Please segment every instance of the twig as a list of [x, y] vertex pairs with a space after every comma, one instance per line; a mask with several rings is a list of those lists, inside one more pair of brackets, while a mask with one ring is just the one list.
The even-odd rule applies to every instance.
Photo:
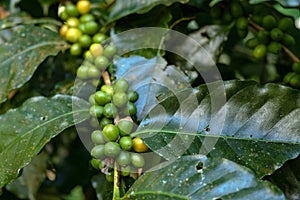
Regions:
[[104, 81], [105, 85], [110, 85], [108, 86], [112, 85], [111, 82], [109, 74], [107, 71], [105, 71], [102, 73], [102, 77]]

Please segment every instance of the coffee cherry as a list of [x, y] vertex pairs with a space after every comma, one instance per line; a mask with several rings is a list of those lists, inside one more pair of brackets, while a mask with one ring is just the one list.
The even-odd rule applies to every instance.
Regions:
[[225, 12], [223, 16], [223, 18], [224, 22], [229, 23], [233, 20], [233, 18], [230, 12]]
[[77, 69], [77, 76], [81, 79], [87, 79], [88, 77], [88, 69], [90, 69], [86, 66], [83, 65], [81, 66]]
[[265, 30], [260, 30], [257, 34], [257, 38], [259, 42], [263, 44], [267, 44], [269, 41], [269, 32]]
[[75, 5], [73, 4], [69, 4], [65, 7], [67, 15], [70, 17], [76, 17], [80, 14], [79, 13]]
[[246, 17], [239, 17], [236, 22], [236, 25], [238, 29], [244, 30], [248, 29], [248, 21]]
[[133, 149], [137, 152], [145, 152], [149, 149], [148, 148], [141, 138], [139, 137], [135, 137], [133, 140]]
[[79, 38], [78, 43], [82, 46], [80, 47], [86, 48], [90, 46], [92, 42], [92, 40], [90, 36], [86, 34], [84, 35], [83, 35]]
[[276, 26], [276, 20], [272, 15], [268, 15], [264, 17], [262, 23], [263, 27], [268, 30], [270, 30]]
[[102, 105], [101, 106], [106, 104], [110, 102], [111, 100], [111, 96], [105, 92], [101, 91], [97, 91], [95, 94], [95, 101], [98, 105]]
[[127, 112], [132, 116], [136, 115], [137, 111], [136, 107], [132, 102], [128, 102], [127, 105]]
[[71, 45], [70, 50], [70, 54], [73, 56], [77, 56], [81, 55], [82, 51], [81, 45], [79, 43], [75, 43]]
[[93, 37], [93, 42], [96, 43], [102, 43], [106, 38], [105, 34], [101, 33], [96, 33]]
[[121, 151], [119, 155], [118, 156], [117, 161], [119, 165], [126, 165], [130, 164], [131, 160], [130, 155], [130, 153], [125, 151]]
[[129, 176], [131, 171], [131, 167], [128, 165], [126, 166], [121, 166], [121, 170], [120, 168], [121, 172], [121, 176]]
[[287, 17], [284, 17], [280, 19], [278, 23], [278, 28], [285, 32], [286, 31], [287, 31], [293, 27], [294, 25], [293, 21], [292, 19]]
[[91, 94], [89, 97], [89, 101], [90, 105], [95, 105], [96, 104], [95, 99], [95, 94]]
[[290, 47], [288, 46], [293, 46], [297, 43], [296, 42], [293, 36], [292, 36], [288, 34], [284, 34], [283, 36], [282, 43], [287, 46]]
[[100, 120], [100, 124], [99, 122], [101, 128], [103, 129], [106, 125], [111, 124], [113, 124], [113, 121], [112, 120], [105, 117], [104, 117]]
[[111, 183], [114, 181], [114, 177], [112, 172], [110, 173], [105, 175], [106, 180]]
[[218, 6], [215, 6], [210, 9], [210, 14], [212, 18], [220, 19], [219, 18], [221, 17], [222, 13], [222, 9]]
[[109, 45], [105, 47], [104, 50], [103, 54], [107, 57], [110, 58], [114, 55], [116, 54], [117, 50], [117, 48], [113, 45]]
[[294, 62], [292, 66], [293, 71], [297, 73], [300, 73], [300, 62]]
[[108, 61], [107, 57], [103, 56], [99, 56], [97, 57], [96, 57], [94, 62], [95, 62], [96, 67], [97, 67], [101, 70], [105, 70], [109, 63], [109, 59]]
[[87, 22], [83, 25], [85, 25], [85, 30], [87, 34], [91, 35], [95, 34], [98, 30], [99, 28], [98, 24], [94, 21], [91, 21]]
[[120, 119], [122, 120], [119, 120], [117, 127], [118, 127], [120, 135], [122, 136], [129, 135], [131, 132], [133, 128], [133, 122], [125, 119]]
[[245, 44], [248, 48], [253, 49], [259, 44], [259, 40], [256, 38], [252, 38], [248, 40], [247, 41]]
[[96, 130], [92, 132], [91, 137], [92, 142], [97, 145], [100, 144], [105, 144], [106, 141], [105, 138], [100, 130]]
[[117, 114], [118, 110], [117, 112], [117, 107], [111, 103], [107, 103], [104, 107], [104, 109], [103, 113], [105, 117], [110, 118], [114, 118]]
[[113, 87], [109, 85], [102, 85], [101, 87], [101, 91], [102, 91], [110, 95], [111, 97], [113, 94]]
[[128, 91], [128, 92], [127, 96], [129, 101], [133, 102], [133, 103], [137, 101], [138, 97], [139, 97], [137, 92], [132, 90]]
[[88, 71], [88, 77], [91, 78], [96, 78], [100, 77], [101, 72], [94, 66], [89, 66]]
[[65, 37], [67, 32], [69, 28], [65, 23], [60, 29], [59, 32], [61, 36]]
[[98, 159], [101, 159], [105, 157], [105, 145], [97, 145], [93, 147], [91, 151], [91, 156]]
[[92, 158], [91, 163], [92, 167], [98, 170], [102, 168], [102, 164], [101, 160], [95, 159], [96, 158]]
[[69, 17], [66, 10], [66, 6], [61, 13], [60, 12], [59, 16], [63, 21], [66, 21]]
[[129, 85], [127, 81], [128, 80], [123, 79], [125, 78], [122, 78], [118, 79], [115, 83], [113, 87], [114, 88], [114, 92], [116, 93], [123, 92], [127, 92]]
[[75, 28], [69, 28], [66, 33], [66, 39], [70, 42], [72, 43], [76, 43], [80, 37], [81, 37], [82, 33], [79, 29]]
[[272, 29], [270, 33], [270, 37], [275, 41], [281, 41], [281, 40], [283, 37], [283, 33], [279, 28], [276, 28]]
[[84, 34], [88, 34], [86, 32], [85, 25], [82, 23], [80, 23], [77, 28]]
[[98, 105], [95, 105], [91, 106], [89, 111], [90, 115], [95, 117], [100, 118], [102, 115], [103, 111], [103, 107]]
[[66, 22], [67, 26], [70, 27], [77, 27], [78, 26], [80, 22], [79, 22], [78, 18], [74, 17], [69, 18]]
[[119, 144], [116, 142], [107, 142], [104, 146], [104, 154], [109, 157], [115, 157], [119, 154], [121, 149], [120, 148]]
[[277, 42], [273, 41], [267, 46], [269, 47], [267, 47], [269, 52], [271, 53], [278, 54], [281, 52], [282, 48], [281, 44]]
[[103, 48], [101, 44], [95, 43], [93, 43], [90, 47], [90, 48], [89, 50], [94, 57], [101, 56], [103, 52]]
[[267, 47], [263, 44], [259, 44], [261, 45], [256, 46], [253, 51], [253, 56], [258, 59], [261, 59], [265, 57], [267, 51]]
[[119, 130], [116, 126], [112, 124], [110, 124], [106, 125], [103, 129], [103, 136], [108, 139], [108, 140], [113, 141], [117, 140], [119, 136]]
[[245, 38], [247, 36], [248, 32], [248, 30], [244, 30], [238, 29], [237, 32], [239, 37], [241, 38]]
[[121, 136], [121, 140], [120, 138], [119, 143], [122, 149], [126, 151], [130, 151], [132, 149], [133, 145], [133, 140], [130, 138], [132, 137], [126, 136], [122, 137]]
[[87, 13], [88, 14], [84, 14], [79, 18], [81, 19], [79, 19], [81, 23], [85, 23], [91, 21], [95, 21], [95, 17], [91, 14]]
[[239, 3], [238, 2], [235, 2], [231, 3], [230, 7], [230, 11], [233, 17], [237, 18], [243, 16], [243, 9]]
[[300, 86], [300, 74], [298, 74], [294, 75], [291, 79], [290, 82], [289, 82], [292, 87], [299, 88]]
[[118, 92], [114, 94], [112, 98], [113, 100], [114, 105], [116, 105], [118, 107], [123, 107], [127, 102], [127, 94], [123, 92]]
[[134, 167], [143, 167], [145, 163], [145, 161], [142, 155], [141, 155], [137, 153], [132, 153], [131, 156], [131, 162]]
[[89, 12], [91, 8], [91, 3], [89, 1], [85, 0], [81, 0], [79, 1], [78, 1], [76, 5], [77, 9], [80, 14], [85, 14]]
[[286, 74], [283, 80], [283, 82], [289, 84], [290, 80], [296, 75], [298, 75], [294, 72], [288, 72], [290, 73]]

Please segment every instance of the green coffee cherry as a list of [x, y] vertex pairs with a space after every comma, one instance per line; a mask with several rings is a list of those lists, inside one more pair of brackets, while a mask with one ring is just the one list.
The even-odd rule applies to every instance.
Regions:
[[105, 144], [106, 140], [101, 131], [100, 130], [96, 130], [92, 132], [91, 137], [92, 142], [97, 145], [100, 144]]
[[100, 77], [101, 72], [94, 66], [90, 66], [88, 69], [88, 77], [91, 78], [96, 78]]
[[114, 181], [114, 177], [112, 172], [110, 172], [110, 173], [105, 175], [106, 180], [111, 183]]
[[102, 168], [102, 164], [101, 160], [95, 159], [96, 158], [92, 158], [91, 163], [92, 167], [98, 170]]
[[222, 13], [222, 9], [218, 6], [215, 6], [210, 9], [210, 14], [212, 18], [220, 19], [219, 18], [221, 17]]
[[283, 33], [279, 28], [276, 28], [272, 29], [270, 33], [270, 37], [275, 41], [281, 41], [281, 40], [283, 37]]
[[95, 94], [95, 101], [97, 104], [102, 106], [110, 102], [111, 100], [111, 96], [105, 92], [101, 91], [97, 91]]
[[94, 62], [97, 68], [99, 68], [101, 70], [105, 70], [109, 63], [109, 59], [108, 61], [107, 57], [103, 56], [99, 56], [95, 58]]
[[127, 105], [127, 109], [128, 113], [132, 116], [136, 115], [137, 111], [136, 107], [132, 102], [128, 102]]
[[120, 135], [122, 136], [129, 135], [131, 132], [133, 128], [133, 122], [125, 119], [120, 119], [122, 120], [119, 120], [117, 127], [118, 127]]
[[262, 21], [262, 23], [263, 27], [267, 30], [271, 30], [272, 28], [276, 27], [277, 23], [275, 18], [271, 15], [268, 15], [264, 17]]
[[300, 86], [300, 74], [295, 74], [297, 75], [294, 75], [291, 79], [289, 83], [290, 83], [290, 85], [296, 88], [299, 88]]
[[292, 66], [293, 71], [297, 73], [300, 73], [300, 62], [294, 62]]
[[110, 124], [106, 125], [103, 129], [103, 136], [109, 140], [112, 141], [116, 141], [119, 137], [119, 130], [116, 126], [112, 124]]
[[281, 44], [277, 42], [273, 41], [268, 45], [268, 51], [271, 53], [275, 54], [279, 54], [281, 52], [282, 48]]
[[87, 22], [83, 25], [85, 25], [85, 32], [90, 35], [92, 35], [96, 33], [98, 31], [99, 27], [97, 23], [98, 22], [92, 21], [88, 21], [90, 22]]
[[286, 74], [283, 80], [284, 83], [289, 84], [289, 83], [294, 76], [297, 75], [295, 72], [288, 72], [290, 73]]
[[79, 19], [81, 23], [85, 23], [91, 21], [95, 21], [95, 17], [91, 14], [87, 13], [88, 14], [84, 14], [79, 18], [81, 19]]
[[131, 153], [131, 162], [133, 166], [138, 167], [139, 167], [139, 168], [144, 166], [145, 162], [145, 161], [142, 155], [137, 153]]
[[292, 36], [288, 34], [284, 34], [283, 36], [282, 43], [287, 46], [290, 47], [288, 46], [293, 46], [297, 43], [296, 42], [293, 36]]
[[113, 92], [113, 87], [109, 85], [102, 85], [101, 87], [101, 91], [102, 91], [110, 95], [111, 96], [112, 96], [114, 91]]
[[126, 151], [130, 151], [131, 150], [133, 146], [133, 142], [132, 138], [128, 136], [123, 136], [125, 137], [121, 137], [121, 140], [120, 138], [119, 143], [122, 149]]
[[70, 54], [73, 56], [77, 56], [81, 55], [82, 51], [82, 49], [79, 43], [75, 43], [71, 45], [70, 50]]
[[132, 90], [128, 91], [127, 97], [128, 95], [128, 100], [134, 103], [135, 102], [137, 101], [139, 96], [137, 92]]
[[107, 58], [111, 58], [114, 54], [115, 55], [117, 51], [117, 48], [113, 45], [109, 45], [104, 48], [104, 53], [103, 51], [104, 56], [109, 57]]
[[103, 111], [103, 107], [98, 105], [95, 105], [91, 106], [89, 111], [90, 115], [95, 117], [100, 118], [102, 115]]
[[114, 91], [115, 93], [122, 92], [127, 92], [127, 91], [129, 87], [129, 85], [126, 79], [122, 78], [119, 79], [115, 82], [114, 87], [113, 85]]
[[118, 156], [117, 161], [119, 165], [126, 165], [130, 164], [131, 160], [130, 155], [130, 153], [125, 151], [121, 151], [119, 155]]
[[269, 32], [265, 30], [260, 30], [257, 34], [257, 38], [259, 42], [263, 44], [267, 44], [269, 41]]
[[89, 101], [90, 105], [95, 105], [96, 104], [95, 99], [95, 94], [93, 94], [89, 96]]
[[120, 168], [121, 172], [121, 176], [129, 176], [131, 171], [131, 167], [128, 165], [126, 166], [121, 166], [121, 170]]
[[278, 28], [285, 32], [292, 28], [294, 25], [294, 23], [292, 19], [288, 17], [283, 17], [285, 18], [281, 18], [278, 23]]
[[111, 124], [113, 124], [113, 121], [112, 120], [105, 117], [103, 117], [100, 122], [100, 126], [102, 130], [106, 125]]
[[90, 69], [86, 66], [83, 65], [81, 66], [77, 69], [77, 76], [81, 79], [87, 79], [88, 77], [88, 69]]
[[253, 51], [253, 56], [258, 59], [261, 59], [265, 57], [267, 51], [267, 47], [263, 44], [259, 44], [261, 45], [256, 46]]
[[248, 28], [248, 21], [246, 17], [239, 17], [236, 22], [236, 27], [239, 29], [243, 30], [247, 30]]
[[259, 40], [256, 38], [252, 38], [248, 40], [247, 41], [245, 44], [248, 48], [253, 49], [259, 44]]
[[113, 118], [117, 115], [118, 111], [116, 106], [111, 103], [107, 103], [104, 107], [103, 113], [105, 117], [109, 118]]
[[81, 47], [86, 48], [87, 48], [92, 44], [92, 40], [90, 36], [85, 34], [83, 35], [79, 38], [78, 43], [79, 43]]
[[104, 154], [109, 157], [114, 157], [118, 156], [118, 153], [119, 155], [121, 149], [120, 148], [119, 144], [116, 142], [107, 142], [104, 146]]
[[91, 156], [98, 159], [103, 159], [105, 156], [105, 145], [97, 145], [93, 147], [91, 151]]
[[128, 101], [127, 96], [127, 94], [123, 92], [118, 92], [114, 94], [112, 98], [113, 100], [114, 105], [116, 105], [118, 107], [124, 107], [122, 106], [126, 105], [127, 101]]
[[243, 9], [241, 5], [237, 2], [232, 2], [234, 3], [231, 3], [230, 7], [230, 11], [233, 17], [234, 16], [236, 18], [243, 16]]
[[76, 5], [72, 4], [68, 4], [65, 8], [66, 12], [69, 17], [77, 17], [79, 14], [78, 9], [77, 11]]
[[106, 36], [102, 33], [96, 33], [93, 37], [93, 42], [96, 43], [102, 43], [106, 38]]

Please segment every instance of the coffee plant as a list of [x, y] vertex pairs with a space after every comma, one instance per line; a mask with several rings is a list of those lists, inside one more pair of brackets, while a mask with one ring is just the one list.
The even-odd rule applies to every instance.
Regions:
[[203, 199], [207, 200], [244, 199], [300, 199], [300, 4], [299, 0], [290, 1], [278, 0], [150, 0], [146, 1], [132, 0], [1, 0], [0, 8], [0, 200], [19, 199], [41, 200], [144, 199]]

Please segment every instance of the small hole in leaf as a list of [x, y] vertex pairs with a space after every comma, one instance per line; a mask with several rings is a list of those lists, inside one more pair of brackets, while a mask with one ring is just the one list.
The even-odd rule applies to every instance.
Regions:
[[208, 127], [206, 127], [205, 131], [209, 132], [210, 130], [210, 128]]
[[40, 119], [44, 121], [47, 120], [47, 116], [42, 116]]
[[222, 200], [224, 199], [220, 197], [216, 197], [211, 200]]
[[202, 170], [203, 168], [203, 164], [204, 166], [203, 162], [199, 162], [196, 166], [196, 170]]
[[254, 136], [251, 134], [250, 137], [251, 138]]

